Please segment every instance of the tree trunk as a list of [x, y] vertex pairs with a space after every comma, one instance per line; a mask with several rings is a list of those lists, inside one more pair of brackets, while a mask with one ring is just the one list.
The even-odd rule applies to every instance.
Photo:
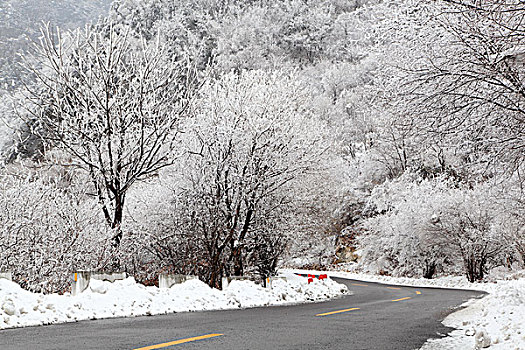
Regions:
[[436, 270], [436, 263], [434, 262], [426, 262], [425, 265], [423, 276], [424, 278], [428, 279], [432, 279], [433, 276]]
[[482, 280], [484, 276], [486, 260], [483, 256], [478, 258], [472, 253], [466, 257], [465, 262], [466, 272], [468, 281], [472, 283]]
[[125, 199], [123, 194], [119, 193], [115, 195], [115, 201], [114, 199], [115, 204], [114, 215], [112, 223], [111, 228], [115, 230], [115, 234], [113, 238], [113, 244], [115, 247], [119, 247], [123, 236], [122, 227], [121, 228], [123, 217], [124, 203]]
[[210, 273], [210, 277], [208, 283], [209, 286], [213, 288], [222, 289], [222, 267], [220, 263], [219, 262], [220, 256], [211, 259]]
[[243, 276], [244, 271], [243, 264], [243, 253], [242, 244], [243, 243], [249, 230], [254, 211], [252, 209], [248, 209], [241, 232], [239, 236], [239, 240], [236, 242], [232, 241], [232, 244], [236, 243], [238, 245], [234, 247], [232, 245], [231, 257], [233, 261], [234, 266], [233, 267], [234, 272], [234, 276]]
[[242, 276], [244, 275], [242, 250], [240, 246], [238, 246], [233, 249], [232, 254], [234, 264], [233, 268], [233, 272], [234, 276]]

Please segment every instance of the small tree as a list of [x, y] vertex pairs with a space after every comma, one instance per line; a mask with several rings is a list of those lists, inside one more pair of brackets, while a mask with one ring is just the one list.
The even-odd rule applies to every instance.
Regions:
[[448, 255], [450, 259], [456, 258], [463, 266], [463, 271], [470, 282], [480, 281], [492, 267], [503, 265], [505, 252], [504, 233], [497, 224], [501, 219], [502, 213], [501, 205], [498, 201], [498, 192], [487, 184], [479, 184], [472, 188], [460, 185], [444, 188], [433, 206], [434, 214], [428, 218], [425, 233], [429, 244], [442, 247], [447, 247], [454, 255]]
[[122, 28], [117, 29], [110, 24], [96, 30], [88, 27], [83, 31], [70, 32], [65, 35], [58, 30], [54, 33], [48, 26], [42, 27], [42, 39], [36, 47], [36, 64], [27, 63], [28, 68], [35, 74], [39, 85], [27, 87], [28, 109], [30, 116], [28, 123], [33, 126], [33, 131], [41, 136], [49, 147], [59, 147], [70, 155], [72, 163], [88, 172], [94, 190], [107, 224], [115, 231], [114, 244], [118, 246], [122, 238], [121, 228], [127, 191], [136, 181], [152, 175], [173, 162], [174, 143], [180, 119], [187, 111], [192, 90], [190, 71], [179, 63], [163, 60], [166, 56], [162, 44], [157, 41], [149, 42], [133, 40]]
[[247, 244], [247, 260], [250, 266], [252, 266], [261, 279], [271, 276], [276, 276], [279, 262], [288, 244], [288, 237], [281, 235], [277, 235], [269, 231], [267, 232], [260, 232], [254, 235], [252, 239]]
[[469, 282], [475, 282], [483, 279], [492, 263], [497, 264], [498, 257], [502, 251], [503, 246], [497, 236], [492, 233], [491, 227], [494, 219], [490, 213], [483, 208], [477, 213], [469, 212], [456, 208], [446, 208], [439, 221], [435, 224], [436, 228], [445, 241], [454, 246], [460, 254], [463, 263], [464, 271]]
[[414, 277], [421, 276], [431, 279], [437, 271], [449, 268], [444, 264], [446, 256], [451, 254], [451, 250], [446, 246], [435, 240], [435, 235], [426, 234], [427, 222], [447, 190], [447, 181], [441, 177], [432, 181], [421, 179], [417, 173], [408, 172], [399, 178], [375, 187], [370, 197], [365, 210], [377, 213], [366, 219], [363, 224], [366, 233], [357, 239], [363, 248], [361, 265], [376, 272], [383, 271], [393, 275]]
[[502, 209], [498, 200], [498, 192], [485, 184], [478, 184], [472, 188], [452, 181], [443, 176], [439, 176], [432, 179], [423, 179], [415, 173], [408, 173], [397, 179], [376, 187], [372, 193], [369, 204], [380, 214], [365, 221], [365, 227], [369, 233], [360, 238], [363, 258], [361, 264], [367, 267], [385, 270], [395, 275], [418, 275], [421, 270], [423, 277], [431, 278], [437, 270], [455, 273], [463, 270], [469, 281], [473, 282], [482, 279], [490, 268], [503, 264], [505, 249], [503, 230], [496, 223], [502, 220]]

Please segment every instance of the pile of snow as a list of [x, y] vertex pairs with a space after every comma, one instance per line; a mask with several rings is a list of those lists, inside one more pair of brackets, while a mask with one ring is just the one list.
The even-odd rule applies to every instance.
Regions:
[[443, 324], [450, 327], [456, 328], [449, 337], [436, 340], [429, 340], [422, 349], [426, 350], [439, 349], [480, 349], [484, 348], [499, 349], [510, 349], [525, 350], [525, 279], [509, 281], [499, 281], [495, 284], [487, 284], [485, 289], [491, 294], [479, 300], [472, 300], [465, 304], [466, 308], [456, 312], [445, 318]]
[[263, 288], [250, 281], [233, 281], [222, 291], [212, 288], [198, 280], [190, 280], [167, 289], [160, 289], [156, 287], [147, 287], [136, 283], [133, 278], [112, 282], [91, 280], [88, 289], [78, 296], [52, 294], [48, 295], [32, 293], [22, 289], [18, 284], [0, 278], [0, 329], [79, 321], [80, 320], [162, 314], [177, 312], [208, 310], [229, 309], [319, 301], [340, 296], [348, 292], [347, 287], [328, 279], [308, 284], [307, 279], [285, 272], [286, 280], [275, 280], [271, 289]]
[[[383, 276], [344, 272], [328, 272], [329, 277], [339, 277], [372, 282], [420, 287], [448, 288], [478, 290], [490, 293], [481, 299], [473, 299], [464, 304], [460, 310], [451, 314], [443, 320], [443, 325], [457, 329], [450, 333], [448, 337], [428, 340], [421, 350], [484, 349], [482, 348], [499, 349], [525, 350], [525, 271], [512, 274], [506, 273], [497, 277], [506, 279], [495, 280], [487, 283], [469, 283], [463, 276], [449, 276], [432, 279], [423, 279]], [[287, 272], [308, 273], [317, 273], [316, 271], [306, 270], [286, 270]]]

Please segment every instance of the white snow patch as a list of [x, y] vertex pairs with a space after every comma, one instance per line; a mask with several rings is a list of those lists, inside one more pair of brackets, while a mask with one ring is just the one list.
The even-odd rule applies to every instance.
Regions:
[[319, 301], [340, 296], [349, 293], [345, 286], [329, 279], [308, 284], [307, 279], [290, 273], [282, 273], [287, 280], [275, 280], [272, 289], [263, 288], [250, 281], [234, 281], [223, 291], [211, 288], [199, 280], [190, 280], [167, 289], [160, 289], [156, 287], [147, 287], [136, 283], [133, 278], [112, 282], [91, 280], [89, 288], [78, 296], [52, 294], [48, 295], [32, 293], [21, 288], [18, 284], [4, 279], [0, 279], [0, 329], [69, 322], [91, 319], [163, 314], [175, 312], [244, 308], [251, 307], [288, 304]]

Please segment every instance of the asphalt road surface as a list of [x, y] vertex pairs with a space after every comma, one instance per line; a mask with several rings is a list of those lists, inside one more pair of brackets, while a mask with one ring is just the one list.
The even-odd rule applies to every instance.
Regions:
[[116, 349], [120, 350], [129, 349], [272, 349], [343, 349], [347, 350], [370, 349], [417, 349], [429, 338], [443, 337], [451, 330], [439, 322], [455, 308], [470, 298], [483, 296], [482, 293], [472, 291], [405, 287], [342, 279], [334, 279], [347, 285], [353, 294], [339, 299], [317, 303], [238, 310], [184, 313], [156, 316], [85, 321], [74, 323], [17, 329], [0, 330], [0, 350], [14, 349], [34, 350], [53, 349]]

